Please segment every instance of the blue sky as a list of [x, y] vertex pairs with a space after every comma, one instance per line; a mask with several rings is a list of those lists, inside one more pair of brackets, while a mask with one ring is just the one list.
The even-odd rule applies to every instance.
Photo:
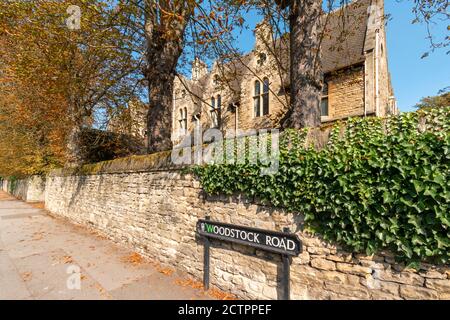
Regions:
[[[385, 0], [385, 6], [386, 14], [390, 14], [391, 18], [387, 26], [387, 33], [389, 66], [391, 73], [393, 86], [400, 110], [405, 112], [415, 110], [414, 106], [421, 98], [437, 94], [440, 89], [450, 86], [450, 55], [445, 54], [450, 48], [441, 49], [431, 53], [429, 57], [421, 59], [422, 54], [429, 50], [429, 42], [426, 38], [427, 34], [425, 24], [410, 24], [414, 17], [411, 10], [413, 1], [409, 0], [398, 1], [394, 0]], [[254, 40], [252, 31], [246, 29], [238, 39], [240, 47], [243, 51], [249, 51], [253, 49]], [[262, 18], [250, 13], [245, 20], [251, 30], [255, 25]], [[434, 29], [436, 35], [443, 37], [448, 22], [442, 21]]]
[[[428, 50], [429, 46], [429, 42], [426, 38], [427, 34], [425, 26], [420, 24], [416, 25], [410, 24], [414, 17], [411, 11], [412, 1], [405, 1], [399, 2], [392, 0], [387, 0], [385, 6], [386, 13], [392, 14], [392, 20], [388, 22], [387, 32], [389, 65], [392, 77], [392, 80], [399, 107], [401, 111], [410, 111], [414, 110], [413, 106], [423, 97], [437, 94], [440, 89], [450, 86], [450, 55], [447, 55], [448, 48], [441, 49], [432, 53], [426, 59], [421, 59], [422, 54]], [[435, 34], [442, 36], [448, 21], [445, 21], [436, 26]]]

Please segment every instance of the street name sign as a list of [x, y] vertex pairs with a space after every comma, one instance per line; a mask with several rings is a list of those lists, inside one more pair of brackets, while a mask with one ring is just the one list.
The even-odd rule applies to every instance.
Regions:
[[297, 235], [291, 233], [274, 231], [240, 226], [208, 220], [199, 220], [197, 224], [197, 232], [199, 235], [219, 240], [232, 242], [257, 248], [258, 249], [289, 256], [298, 256], [301, 251], [301, 243]]

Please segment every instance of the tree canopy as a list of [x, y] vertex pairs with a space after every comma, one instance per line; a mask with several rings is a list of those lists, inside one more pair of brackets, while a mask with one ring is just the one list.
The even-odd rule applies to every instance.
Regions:
[[[111, 111], [124, 104], [141, 89], [139, 68], [143, 60], [137, 53], [139, 49], [139, 38], [131, 31], [124, 28], [129, 11], [116, 11], [111, 5], [112, 1], [70, 1], [39, 1], [35, 2], [9, 1], [0, 3], [0, 83], [2, 90], [0, 97], [0, 146], [2, 154], [8, 161], [2, 160], [0, 164], [2, 173], [42, 173], [55, 166], [60, 166], [72, 160], [68, 147], [73, 129], [91, 125], [106, 120], [100, 117], [96, 119], [97, 110]], [[69, 27], [70, 5], [77, 5], [81, 10], [79, 29]]]
[[[54, 167], [78, 162], [80, 147], [77, 138], [84, 127], [105, 125], [109, 117], [119, 112], [136, 97], [148, 100], [149, 111], [147, 116], [149, 152], [170, 148], [172, 96], [173, 79], [182, 73], [188, 73], [187, 68], [196, 56], [211, 62], [217, 60], [220, 65], [240, 58], [241, 52], [236, 37], [242, 29], [247, 27], [246, 18], [250, 11], [266, 17], [274, 33], [272, 42], [289, 41], [285, 34], [291, 31], [291, 60], [298, 61], [294, 79], [302, 86], [294, 90], [293, 98], [299, 98], [297, 93], [306, 88], [310, 94], [307, 102], [300, 96], [295, 111], [309, 104], [311, 117], [317, 120], [317, 97], [320, 93], [320, 58], [320, 39], [315, 31], [317, 18], [323, 13], [347, 4], [349, 0], [278, 1], [278, 5], [272, 1], [239, 0], [181, 1], [151, 0], [82, 0], [36, 1], [7, 0], [0, 3], [0, 154], [0, 174], [26, 174], [43, 173]], [[435, 38], [431, 27], [436, 20], [449, 18], [448, 0], [408, 0], [413, 3], [414, 23], [424, 23], [429, 31], [430, 50], [448, 48], [450, 37]], [[298, 118], [305, 118], [309, 114], [294, 112]], [[280, 48], [272, 47], [275, 56], [280, 52]], [[297, 122], [305, 126], [309, 123], [303, 121]], [[428, 99], [421, 103], [432, 104]], [[305, 50], [305, 40], [310, 50]]]
[[423, 98], [416, 106], [416, 108], [420, 109], [439, 108], [449, 107], [450, 105], [450, 92], [447, 92], [436, 96], [432, 96]]

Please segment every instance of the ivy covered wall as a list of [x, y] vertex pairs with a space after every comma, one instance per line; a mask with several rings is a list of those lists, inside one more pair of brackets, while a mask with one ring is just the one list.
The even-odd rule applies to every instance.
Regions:
[[234, 194], [239, 193], [258, 198], [264, 203], [270, 204], [305, 216], [305, 228], [320, 235], [326, 240], [340, 244], [353, 251], [371, 254], [386, 248], [396, 255], [397, 259], [407, 261], [412, 267], [423, 261], [448, 265], [450, 258], [450, 107], [425, 110], [387, 118], [361, 118], [349, 120], [346, 124], [338, 123], [333, 128], [327, 146], [320, 150], [305, 146], [306, 131], [284, 131], [280, 143], [280, 164], [278, 172], [272, 175], [260, 175], [262, 165], [246, 163], [242, 164], [210, 165], [193, 168], [207, 194]]

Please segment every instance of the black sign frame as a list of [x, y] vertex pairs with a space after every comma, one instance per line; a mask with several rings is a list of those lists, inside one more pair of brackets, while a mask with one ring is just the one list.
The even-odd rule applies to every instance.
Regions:
[[[224, 241], [233, 242], [239, 244], [256, 248], [261, 250], [283, 255], [294, 257], [298, 256], [302, 251], [302, 244], [298, 236], [295, 234], [287, 232], [281, 232], [261, 229], [236, 225], [220, 222], [204, 219], [200, 219], [197, 223], [196, 229], [198, 234], [202, 236], [220, 240]], [[279, 248], [273, 247], [263, 244], [253, 243], [250, 241], [241, 240], [226, 236], [219, 235], [206, 232], [202, 230], [201, 225], [205, 223], [214, 226], [223, 227], [245, 232], [252, 233], [256, 233], [263, 236], [270, 236], [274, 237], [283, 238], [293, 241], [295, 245], [295, 250], [284, 250]]]
[[[290, 233], [289, 228], [284, 228], [282, 232], [260, 229], [249, 227], [239, 226], [221, 222], [211, 221], [209, 215], [204, 219], [198, 220], [196, 227], [196, 233], [204, 239], [204, 271], [203, 282], [205, 290], [209, 290], [210, 260], [210, 238], [235, 243], [278, 254], [281, 254], [283, 267], [283, 273], [281, 278], [282, 288], [283, 286], [281, 300], [290, 300], [290, 265], [292, 261], [292, 256], [298, 256], [303, 250], [302, 242], [300, 240], [297, 235]], [[295, 245], [295, 250], [288, 251], [266, 245], [259, 244], [226, 236], [205, 232], [202, 228], [202, 224], [206, 223], [221, 227], [233, 228], [233, 229], [238, 230], [285, 238], [294, 241]]]

